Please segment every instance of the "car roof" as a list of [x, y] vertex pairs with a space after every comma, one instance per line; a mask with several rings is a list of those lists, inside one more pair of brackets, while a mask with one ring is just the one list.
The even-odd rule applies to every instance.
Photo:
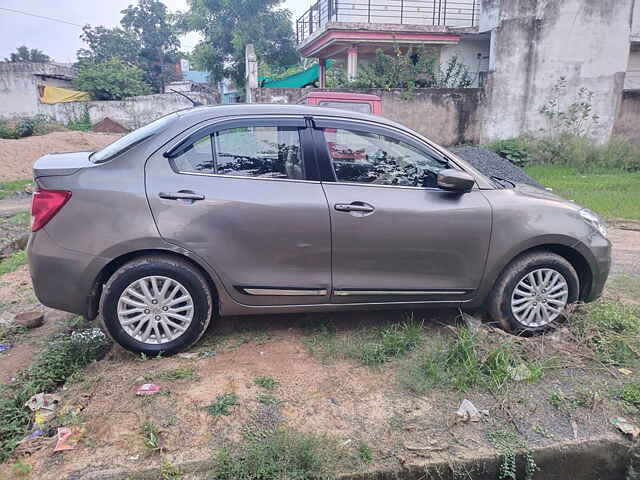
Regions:
[[321, 106], [298, 104], [226, 104], [222, 105], [199, 106], [179, 111], [180, 118], [190, 119], [204, 117], [211, 118], [241, 115], [291, 115], [340, 117], [350, 119], [357, 119], [366, 120], [398, 127], [405, 129], [407, 128], [383, 117], [336, 108], [320, 107]]

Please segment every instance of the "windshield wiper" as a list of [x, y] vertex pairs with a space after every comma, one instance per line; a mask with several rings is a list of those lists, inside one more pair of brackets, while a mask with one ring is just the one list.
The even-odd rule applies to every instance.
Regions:
[[516, 184], [513, 182], [509, 180], [496, 176], [490, 176], [491, 179], [494, 180], [497, 184], [503, 188], [515, 188]]

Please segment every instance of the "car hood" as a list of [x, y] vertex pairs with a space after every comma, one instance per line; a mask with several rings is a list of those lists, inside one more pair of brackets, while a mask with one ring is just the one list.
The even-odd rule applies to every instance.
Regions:
[[546, 189], [533, 186], [529, 184], [521, 183], [515, 183], [514, 189], [519, 195], [531, 198], [534, 198], [542, 200], [555, 201], [566, 205], [576, 210], [579, 210], [583, 207], [571, 200], [566, 199]]

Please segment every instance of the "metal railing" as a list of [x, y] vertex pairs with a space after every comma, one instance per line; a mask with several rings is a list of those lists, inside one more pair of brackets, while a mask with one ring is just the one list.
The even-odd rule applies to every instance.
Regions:
[[469, 27], [478, 25], [480, 10], [480, 0], [317, 0], [296, 22], [296, 36], [299, 44], [316, 31], [321, 29], [329, 22], [378, 23], [420, 25], [442, 25], [454, 27]]

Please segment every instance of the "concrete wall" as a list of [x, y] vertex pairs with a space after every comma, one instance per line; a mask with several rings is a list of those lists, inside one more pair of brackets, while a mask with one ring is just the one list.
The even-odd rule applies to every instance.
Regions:
[[640, 91], [624, 91], [615, 125], [613, 130], [613, 134], [619, 136], [624, 136], [628, 138], [634, 143], [640, 146]]
[[631, 40], [640, 42], [640, 1], [635, 0], [635, 3], [632, 15], [631, 24], [632, 22], [631, 33]]
[[633, 44], [630, 51], [629, 56], [629, 60], [626, 74], [625, 78], [625, 82], [624, 86], [625, 90], [640, 89], [640, 47]]
[[[107, 117], [131, 129], [135, 129], [169, 113], [193, 106], [188, 100], [181, 96], [173, 93], [132, 97], [119, 101], [99, 101], [58, 103], [53, 105], [39, 103], [37, 113], [46, 115], [57, 122], [65, 124], [70, 121], [80, 119], [87, 110], [93, 125]], [[187, 95], [204, 104], [213, 104], [218, 103], [218, 99], [210, 94], [199, 92], [191, 92]]]
[[489, 27], [497, 20], [497, 24], [492, 31], [491, 69], [487, 86], [487, 112], [483, 127], [483, 140], [511, 137], [527, 131], [535, 133], [547, 127], [546, 119], [539, 111], [549, 98], [549, 93], [560, 77], [565, 77], [569, 85], [562, 98], [563, 108], [572, 103], [579, 88], [584, 87], [594, 92], [593, 109], [600, 117], [600, 123], [592, 130], [597, 139], [606, 139], [611, 135], [621, 97], [628, 60], [633, 0], [484, 0], [482, 16], [481, 27]]
[[296, 103], [304, 96], [312, 91], [351, 91], [359, 93], [370, 93], [378, 95], [382, 98], [383, 116], [403, 124], [436, 142], [445, 146], [471, 142], [476, 144], [480, 138], [481, 119], [484, 107], [481, 89], [417, 89], [411, 99], [403, 99], [403, 90], [398, 89], [389, 91], [378, 90], [320, 89], [255, 89], [256, 103]]
[[38, 75], [52, 75], [71, 78], [73, 71], [70, 67], [53, 63], [0, 62], [0, 118], [12, 118], [20, 116], [32, 116], [37, 113], [40, 105], [38, 87], [40, 85], [48, 85], [66, 88], [70, 88], [70, 81], [56, 78], [44, 78]]

